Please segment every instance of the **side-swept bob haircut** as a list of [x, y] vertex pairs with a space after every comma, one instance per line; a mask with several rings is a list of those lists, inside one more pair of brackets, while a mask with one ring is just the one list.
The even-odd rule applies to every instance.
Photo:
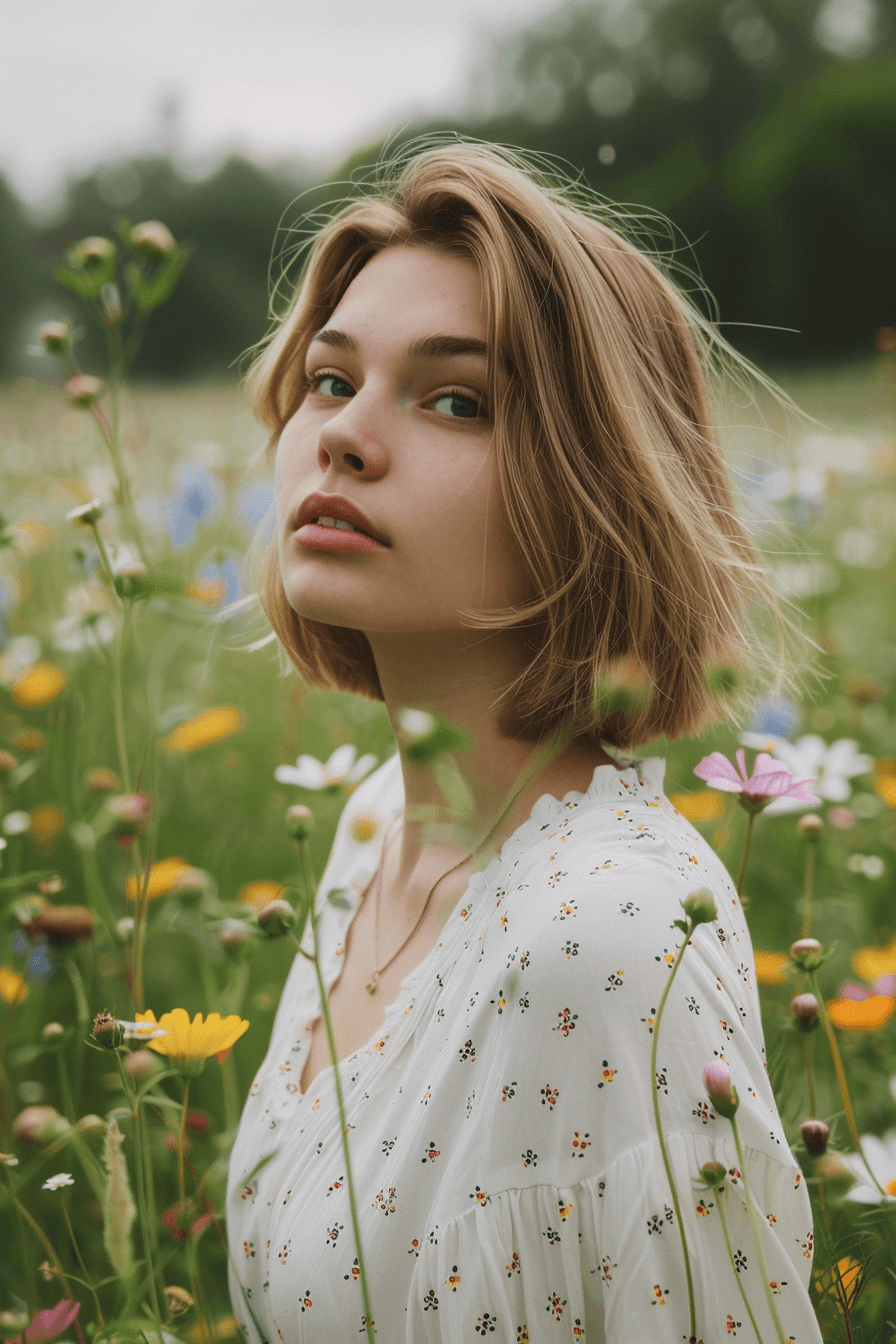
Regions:
[[[578, 182], [543, 171], [532, 155], [474, 140], [431, 138], [404, 147], [375, 182], [339, 209], [313, 235], [294, 299], [249, 371], [246, 385], [257, 416], [270, 429], [272, 447], [303, 399], [302, 377], [307, 348], [370, 257], [400, 243], [472, 260], [478, 269], [487, 310], [490, 356], [487, 376], [497, 478], [508, 521], [529, 569], [531, 599], [519, 607], [460, 613], [464, 624], [481, 629], [523, 628], [531, 661], [494, 704], [501, 733], [536, 743], [573, 724], [572, 738], [627, 749], [660, 734], [673, 739], [733, 710], [721, 687], [781, 672], [783, 618], [751, 540], [735, 514], [731, 482], [716, 439], [708, 378], [721, 367], [750, 371], [658, 264], [609, 224], [614, 210]], [[304, 619], [291, 610], [282, 585], [275, 534], [257, 563], [256, 583], [263, 608], [290, 659], [309, 684], [384, 699], [370, 647], [363, 632]], [[778, 636], [774, 657], [747, 621], [758, 606], [771, 613]], [[613, 669], [626, 668], [643, 693], [621, 700]], [[498, 393], [498, 363], [507, 379]]]

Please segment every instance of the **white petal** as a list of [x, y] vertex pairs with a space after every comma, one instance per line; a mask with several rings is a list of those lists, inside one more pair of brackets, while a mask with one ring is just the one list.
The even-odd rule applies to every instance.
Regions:
[[873, 766], [873, 760], [871, 756], [857, 751], [858, 743], [852, 739], [840, 739], [829, 747], [827, 759], [827, 768], [830, 773], [849, 778], [859, 774], [869, 773]]
[[357, 783], [378, 764], [378, 757], [372, 754], [366, 754], [358, 760], [352, 768], [347, 777], [347, 783]]
[[337, 748], [332, 754], [326, 763], [324, 769], [331, 782], [343, 781], [354, 763], [357, 752], [356, 746], [346, 743]]
[[780, 743], [786, 743], [787, 739], [776, 735], [753, 732], [743, 732], [739, 737], [740, 744], [749, 748], [775, 754]]
[[292, 784], [310, 789], [321, 789], [326, 782], [324, 768], [321, 762], [310, 756], [304, 755], [298, 758], [295, 766], [279, 766], [275, 771], [275, 777], [279, 782]]

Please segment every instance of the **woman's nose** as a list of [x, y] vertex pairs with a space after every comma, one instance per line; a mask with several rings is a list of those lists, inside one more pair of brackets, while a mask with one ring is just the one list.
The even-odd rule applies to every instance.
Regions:
[[320, 430], [318, 442], [318, 463], [324, 471], [332, 465], [337, 469], [347, 469], [354, 475], [365, 477], [377, 477], [386, 469], [388, 454], [382, 436], [372, 422], [373, 418], [369, 408], [361, 407], [357, 394], [339, 413], [331, 418]]

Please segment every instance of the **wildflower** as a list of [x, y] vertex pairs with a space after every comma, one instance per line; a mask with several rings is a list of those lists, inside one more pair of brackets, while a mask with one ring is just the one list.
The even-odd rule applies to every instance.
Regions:
[[852, 958], [852, 963], [856, 971], [862, 978], [870, 983], [882, 976], [896, 972], [896, 935], [883, 947], [864, 947], [855, 952]]
[[13, 1120], [13, 1134], [16, 1139], [34, 1146], [41, 1146], [52, 1142], [68, 1132], [70, 1123], [53, 1107], [46, 1105], [32, 1105], [24, 1108]]
[[746, 774], [745, 753], [742, 748], [736, 752], [737, 770], [720, 752], [715, 752], [701, 760], [694, 770], [695, 774], [706, 781], [710, 787], [738, 794], [745, 809], [753, 813], [764, 810], [776, 798], [786, 797], [796, 800], [801, 804], [817, 805], [821, 801], [807, 790], [812, 779], [796, 779], [787, 771], [775, 763], [767, 753], [761, 752], [756, 757], [751, 776]]
[[240, 1334], [240, 1325], [236, 1318], [231, 1315], [223, 1317], [212, 1323], [208, 1329], [201, 1324], [194, 1325], [187, 1332], [186, 1337], [190, 1344], [214, 1344], [234, 1338]]
[[754, 955], [757, 983], [771, 986], [785, 984], [791, 959], [785, 954], [764, 950], [755, 950]]
[[7, 814], [2, 820], [2, 828], [4, 833], [9, 836], [23, 834], [29, 830], [30, 824], [30, 814], [22, 810], [16, 810]]
[[716, 820], [724, 813], [725, 801], [715, 793], [701, 792], [703, 793], [676, 793], [671, 795], [669, 800], [679, 813], [693, 824], [699, 824], [711, 822]]
[[61, 808], [53, 804], [43, 804], [33, 809], [30, 815], [29, 828], [32, 839], [40, 846], [49, 843], [65, 829], [66, 823], [65, 815]]
[[291, 784], [311, 790], [332, 789], [345, 785], [356, 785], [378, 762], [378, 758], [371, 754], [366, 754], [356, 761], [357, 749], [353, 744], [343, 744], [334, 751], [325, 763], [309, 755], [300, 755], [294, 766], [284, 765], [276, 768], [275, 777], [278, 782]]
[[846, 1198], [855, 1202], [874, 1204], [896, 1200], [896, 1130], [890, 1130], [881, 1138], [875, 1135], [861, 1135], [860, 1144], [869, 1166], [887, 1193], [883, 1198], [872, 1183], [859, 1153], [839, 1155], [842, 1162], [857, 1179], [855, 1186], [847, 1193]]
[[27, 996], [28, 992], [25, 976], [15, 972], [8, 967], [0, 965], [0, 996], [6, 1004], [12, 1005], [22, 1003]]
[[35, 753], [45, 750], [49, 741], [47, 734], [38, 729], [21, 729], [13, 739], [13, 746], [23, 752]]
[[130, 241], [135, 250], [152, 260], [157, 260], [168, 254], [176, 245], [174, 236], [163, 222], [151, 220], [134, 225], [130, 232]]
[[242, 728], [245, 718], [240, 710], [232, 706], [225, 705], [207, 710], [180, 724], [162, 741], [161, 745], [167, 752], [184, 753], [191, 752], [217, 743], [230, 737]]
[[195, 1219], [196, 1207], [194, 1201], [186, 1198], [183, 1202], [179, 1202], [167, 1209], [162, 1216], [162, 1220], [177, 1241], [185, 1241], [188, 1236], [192, 1239], [201, 1233], [214, 1217], [214, 1209], [210, 1201], [206, 1200], [201, 1213]]
[[817, 1119], [810, 1119], [800, 1123], [800, 1133], [809, 1153], [814, 1156], [821, 1156], [825, 1151], [830, 1135], [829, 1126], [822, 1121]]
[[64, 1334], [76, 1320], [81, 1304], [65, 1297], [55, 1307], [42, 1310], [37, 1312], [23, 1334], [14, 1339], [10, 1344], [48, 1344]]
[[116, 1119], [112, 1115], [106, 1127], [103, 1156], [108, 1176], [103, 1201], [104, 1241], [111, 1262], [120, 1278], [127, 1281], [133, 1269], [133, 1252], [131, 1228], [137, 1212], [131, 1191], [126, 1160], [120, 1149], [124, 1140]]
[[282, 936], [292, 928], [296, 920], [295, 912], [288, 902], [282, 899], [278, 899], [270, 902], [258, 910], [257, 917], [258, 926], [267, 937], [274, 938]]
[[12, 1154], [0, 1153], [0, 1163], [9, 1166], [17, 1166], [19, 1163], [19, 1159]]
[[828, 810], [827, 817], [828, 823], [838, 829], [851, 829], [855, 824], [855, 815], [852, 809], [844, 806], [837, 806]]
[[97, 269], [108, 264], [115, 257], [115, 247], [111, 240], [101, 236], [89, 236], [71, 245], [67, 251], [67, 260], [71, 266], [88, 270]]
[[224, 501], [224, 490], [219, 480], [198, 463], [189, 461], [180, 463], [175, 474], [178, 491], [177, 496], [165, 505], [165, 519], [171, 539], [176, 549], [183, 550], [192, 542], [198, 523], [212, 518], [222, 509]]
[[305, 840], [314, 829], [315, 819], [310, 809], [303, 805], [299, 804], [288, 807], [285, 817], [287, 833], [297, 842]]
[[[158, 1022], [159, 1028], [168, 1031], [164, 1039], [150, 1041], [149, 1048], [168, 1057], [176, 1067], [199, 1072], [206, 1058], [230, 1048], [249, 1027], [249, 1022], [234, 1014], [222, 1019], [219, 1013], [211, 1013], [204, 1021], [201, 1012], [191, 1020], [184, 1008], [178, 1008], [162, 1015]], [[156, 1018], [151, 1010], [136, 1015], [137, 1023], [156, 1023]]]
[[47, 1041], [57, 1039], [65, 1034], [65, 1028], [60, 1022], [49, 1022], [44, 1025], [41, 1032], [42, 1038]]
[[260, 909], [271, 901], [279, 898], [284, 889], [283, 884], [272, 880], [261, 879], [243, 885], [238, 892], [238, 899], [240, 903], [252, 909]]
[[69, 378], [65, 384], [64, 389], [72, 404], [79, 409], [89, 409], [95, 406], [101, 394], [103, 387], [101, 380], [89, 374], [79, 373]]
[[217, 931], [217, 938], [220, 945], [227, 951], [235, 952], [245, 946], [249, 941], [252, 935], [249, 926], [239, 919], [224, 919]]
[[184, 859], [173, 856], [153, 863], [148, 872], [148, 880], [145, 872], [138, 877], [134, 876], [127, 877], [125, 887], [127, 899], [137, 900], [145, 881], [147, 899], [153, 899], [169, 894], [175, 886], [178, 878], [182, 872], [190, 867]]
[[103, 508], [102, 501], [97, 497], [88, 502], [83, 503], [66, 513], [65, 517], [66, 521], [92, 527], [99, 521], [103, 514]]
[[847, 864], [849, 871], [861, 874], [871, 879], [877, 879], [883, 875], [885, 868], [883, 860], [878, 855], [868, 855], [854, 854], [849, 857]]
[[12, 772], [18, 764], [16, 757], [6, 750], [0, 749], [0, 775]]
[[170, 1317], [181, 1315], [195, 1305], [193, 1297], [183, 1288], [175, 1285], [166, 1286], [164, 1291]]
[[113, 792], [121, 787], [121, 782], [119, 777], [113, 770], [102, 767], [94, 767], [85, 772], [84, 781], [86, 788], [93, 792]]
[[804, 814], [797, 822], [797, 830], [802, 834], [806, 835], [807, 839], [812, 840], [817, 839], [824, 825], [822, 818], [817, 814], [813, 813]]
[[74, 1180], [71, 1173], [61, 1172], [45, 1181], [42, 1186], [42, 1189], [54, 1191], [62, 1187], [74, 1185]]
[[38, 338], [43, 348], [47, 353], [56, 354], [63, 354], [71, 347], [71, 327], [66, 321], [49, 321], [42, 324], [38, 331]]
[[821, 944], [816, 938], [804, 938], [794, 942], [789, 950], [791, 959], [798, 969], [807, 972], [815, 971], [821, 966], [826, 958]]
[[12, 686], [11, 695], [15, 704], [22, 708], [40, 708], [50, 703], [57, 698], [69, 683], [69, 675], [63, 669], [48, 661], [43, 660], [35, 662]]
[[850, 998], [839, 998], [826, 1002], [826, 1007], [830, 1021], [843, 1030], [866, 1031], [879, 1029], [889, 1021], [896, 1008], [896, 999], [892, 996], [871, 995], [860, 1001]]
[[[801, 737], [793, 744], [783, 737], [771, 738], [766, 746], [777, 762], [793, 775], [810, 777], [821, 799], [843, 804], [850, 796], [849, 779], [867, 773], [873, 768], [873, 760], [869, 755], [857, 752], [858, 744], [854, 739], [840, 739], [829, 745], [818, 735], [812, 734]], [[788, 797], [781, 797], [771, 808], [776, 813], [795, 810], [799, 803]]]
[[715, 1061], [703, 1067], [703, 1082], [711, 1102], [717, 1113], [729, 1119], [733, 1118], [738, 1108], [739, 1101], [736, 1089], [733, 1085], [728, 1065], [721, 1061]]
[[32, 940], [43, 935], [56, 944], [75, 943], [92, 937], [94, 930], [94, 919], [92, 913], [88, 907], [77, 905], [63, 905], [55, 906], [45, 901], [43, 907], [34, 917], [23, 924], [24, 931]]

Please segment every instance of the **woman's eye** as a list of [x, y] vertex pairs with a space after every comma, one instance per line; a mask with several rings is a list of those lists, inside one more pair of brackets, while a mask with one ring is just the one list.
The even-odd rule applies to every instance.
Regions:
[[477, 400], [457, 391], [453, 391], [441, 395], [433, 404], [436, 408], [442, 403], [449, 402], [452, 410], [439, 412], [443, 414], [447, 414], [454, 418], [467, 418], [474, 419], [480, 416], [480, 406]]
[[[334, 383], [346, 388], [351, 395], [353, 389], [338, 376], [322, 373], [311, 375], [305, 375], [304, 380], [306, 391], [321, 391], [324, 383]], [[323, 396], [341, 396], [345, 394], [338, 392], [332, 393], [323, 392]]]

